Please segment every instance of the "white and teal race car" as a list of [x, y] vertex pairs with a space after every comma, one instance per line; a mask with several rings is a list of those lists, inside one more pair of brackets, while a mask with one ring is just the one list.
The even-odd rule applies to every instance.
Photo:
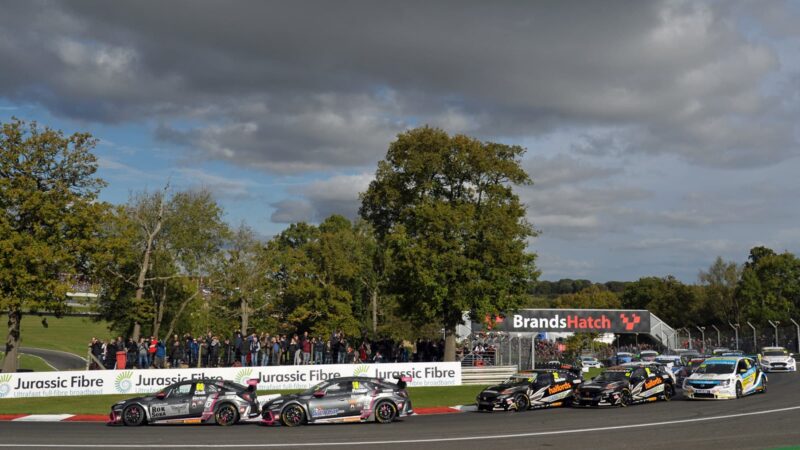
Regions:
[[713, 357], [705, 360], [689, 377], [684, 380], [683, 389], [684, 395], [689, 399], [734, 399], [758, 392], [766, 392], [767, 386], [767, 376], [761, 370], [758, 363], [753, 359], [745, 357]]

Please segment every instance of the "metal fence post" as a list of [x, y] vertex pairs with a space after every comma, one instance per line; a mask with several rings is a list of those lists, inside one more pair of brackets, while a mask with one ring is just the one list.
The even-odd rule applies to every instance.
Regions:
[[716, 325], [710, 325], [716, 330], [717, 334], [717, 347], [721, 347], [721, 335], [720, 331]]
[[701, 336], [702, 348], [703, 353], [706, 353], [706, 347], [704, 329], [705, 331], [705, 327], [703, 327], [697, 326], [696, 328], [701, 332]]
[[532, 333], [531, 338], [531, 370], [535, 370], [535, 339], [536, 335]]
[[729, 326], [734, 329], [735, 335], [735, 349], [739, 351], [739, 341], [738, 330], [740, 325], [737, 323], [738, 324], [733, 324], [730, 322], [728, 322]]
[[779, 346], [778, 331], [778, 325], [780, 324], [779, 320], [774, 322], [770, 320], [767, 321], [773, 326], [774, 330], [774, 344], [776, 347]]
[[756, 332], [757, 334], [756, 328], [748, 321], [747, 320], [748, 327], [749, 325], [753, 332], [753, 340], [754, 344], [753, 353], [757, 353], [758, 349], [757, 338]]
[[800, 353], [800, 324], [797, 323], [794, 319], [790, 318], [789, 320], [794, 324], [797, 330], [797, 339], [796, 344], [798, 349], [798, 353]]

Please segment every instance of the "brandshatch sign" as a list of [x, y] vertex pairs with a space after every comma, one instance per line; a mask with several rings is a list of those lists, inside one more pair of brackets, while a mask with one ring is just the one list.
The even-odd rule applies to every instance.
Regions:
[[495, 331], [518, 332], [586, 332], [609, 333], [648, 333], [650, 329], [650, 313], [646, 310], [616, 310], [556, 309], [523, 309], [494, 319], [488, 318], [486, 322], [487, 328]]

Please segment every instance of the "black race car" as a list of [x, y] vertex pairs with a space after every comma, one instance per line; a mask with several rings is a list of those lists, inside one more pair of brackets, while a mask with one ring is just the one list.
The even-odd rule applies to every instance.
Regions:
[[374, 421], [380, 423], [388, 423], [397, 418], [414, 414], [405, 383], [411, 379], [403, 377], [394, 383], [381, 379], [365, 377], [345, 377], [328, 380], [297, 394], [279, 396], [266, 402], [262, 409], [262, 424], [271, 425], [278, 423], [287, 426], [297, 426], [302, 424], [346, 422], [361, 422]]
[[223, 426], [235, 424], [243, 418], [250, 419], [260, 416], [260, 408], [256, 393], [257, 380], [252, 380], [245, 386], [229, 381], [214, 379], [194, 379], [173, 384], [152, 395], [121, 401], [112, 406], [109, 423], [135, 426], [147, 423], [216, 423]]
[[674, 378], [668, 373], [663, 365], [641, 363], [635, 366], [616, 366], [608, 369], [589, 382], [584, 383], [576, 389], [573, 406], [627, 406], [633, 404], [662, 399], [668, 401], [674, 396], [675, 391]]
[[500, 385], [492, 386], [480, 392], [476, 399], [478, 411], [511, 410], [522, 411], [530, 409], [535, 409], [569, 405], [572, 401], [575, 387], [582, 383], [581, 370], [563, 367], [556, 369], [539, 369], [517, 373]]

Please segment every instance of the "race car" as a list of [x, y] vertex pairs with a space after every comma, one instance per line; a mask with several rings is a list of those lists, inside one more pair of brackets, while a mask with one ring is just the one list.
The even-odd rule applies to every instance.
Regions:
[[640, 360], [643, 361], [654, 361], [657, 356], [659, 356], [659, 352], [652, 350], [642, 350], [639, 355]]
[[712, 357], [706, 359], [689, 377], [684, 380], [683, 388], [684, 394], [688, 399], [728, 399], [739, 398], [757, 392], [766, 392], [767, 386], [767, 376], [762, 372], [754, 359], [743, 357]]
[[792, 372], [797, 370], [796, 365], [796, 361], [784, 347], [763, 347], [761, 355], [761, 369], [765, 372]]
[[121, 401], [113, 405], [109, 418], [109, 424], [123, 424], [127, 426], [161, 423], [214, 423], [224, 426], [232, 425], [244, 418], [248, 419], [257, 418], [260, 412], [259, 402], [256, 393], [257, 380], [250, 380], [247, 387], [234, 382], [216, 379], [196, 379], [179, 382], [164, 388], [155, 394]]
[[617, 406], [624, 407], [629, 405], [662, 399], [668, 401], [674, 396], [675, 388], [671, 374], [667, 373], [664, 366], [658, 365], [642, 364], [637, 366], [616, 366], [608, 369], [596, 377], [591, 382], [583, 383], [576, 389], [573, 406]]
[[591, 368], [602, 368], [603, 366], [601, 362], [595, 357], [591, 356], [582, 356], [579, 358], [579, 362], [582, 368], [588, 369]]
[[476, 404], [479, 411], [510, 410], [520, 411], [569, 405], [572, 401], [575, 387], [583, 381], [579, 370], [565, 365], [557, 369], [538, 369], [517, 373], [501, 384], [487, 388], [480, 392], [476, 398]]
[[300, 393], [280, 396], [269, 400], [263, 406], [261, 423], [265, 425], [280, 424], [291, 427], [305, 424], [374, 421], [380, 423], [390, 423], [397, 418], [413, 414], [411, 401], [406, 390], [406, 384], [411, 378], [401, 377], [394, 383], [382, 379], [365, 377], [342, 377], [329, 380], [318, 384]]
[[621, 364], [620, 366], [628, 368], [644, 367], [656, 374], [664, 375], [668, 376], [671, 380], [673, 387], [677, 387], [677, 377], [670, 369], [666, 364], [655, 361], [650, 362], [646, 361], [635, 361], [630, 363]]

